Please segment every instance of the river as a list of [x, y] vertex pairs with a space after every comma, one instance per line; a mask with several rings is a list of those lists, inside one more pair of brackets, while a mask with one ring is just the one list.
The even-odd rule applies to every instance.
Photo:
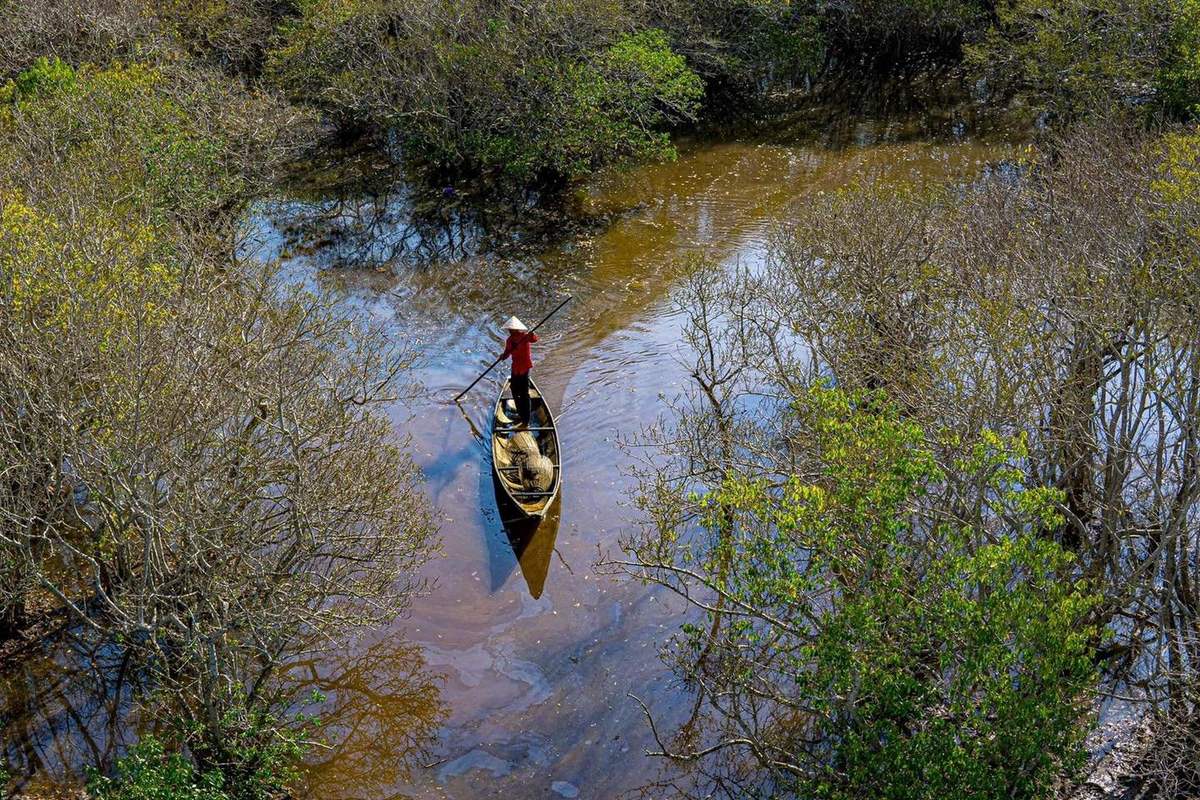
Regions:
[[[608, 798], [653, 781], [661, 765], [643, 754], [654, 745], [635, 695], [667, 724], [687, 711], [688, 697], [659, 662], [658, 649], [680, 625], [680, 606], [659, 591], [597, 573], [594, 565], [638, 519], [630, 501], [628, 440], [661, 415], [664, 401], [687, 388], [672, 292], [681, 259], [695, 252], [729, 265], [752, 266], [764, 260], [772, 231], [806, 193], [836, 190], [854, 180], [928, 178], [966, 180], [1016, 149], [1002, 130], [985, 136], [947, 117], [891, 120], [843, 118], [828, 124], [797, 123], [756, 138], [681, 142], [678, 160], [602, 176], [577, 191], [576, 211], [593, 222], [561, 238], [494, 230], [487, 217], [471, 212], [458, 187], [446, 187], [447, 208], [414, 216], [415, 199], [402, 189], [383, 190], [323, 175], [260, 207], [250, 225], [250, 243], [260, 258], [282, 260], [285, 272], [335, 295], [420, 353], [407, 398], [390, 410], [398, 435], [409, 438], [440, 521], [442, 550], [424, 569], [430, 589], [415, 601], [408, 617], [296, 668], [297, 678], [326, 696], [312, 708], [328, 721], [331, 749], [317, 752], [309, 773], [309, 795], [328, 800], [415, 798]], [[503, 366], [456, 405], [448, 401], [496, 357], [503, 337], [497, 325], [512, 314], [535, 321], [568, 293], [575, 299], [539, 333], [534, 376], [556, 412], [564, 451], [562, 502], [537, 531], [511, 541], [497, 511], [486, 450], [480, 440]], [[68, 757], [52, 736], [30, 743], [47, 765]], [[427, 732], [434, 740], [423, 752], [412, 747]]]

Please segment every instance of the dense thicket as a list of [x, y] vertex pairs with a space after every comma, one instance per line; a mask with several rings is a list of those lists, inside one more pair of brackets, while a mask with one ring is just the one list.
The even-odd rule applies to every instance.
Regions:
[[697, 695], [692, 715], [672, 737], [661, 731], [662, 753], [694, 774], [661, 789], [693, 796], [763, 797], [1044, 798], [1079, 764], [1095, 695], [1136, 703], [1156, 721], [1155, 757], [1127, 767], [1150, 796], [1189, 796], [1196, 789], [1200, 517], [1200, 139], [1193, 130], [1156, 134], [1111, 119], [1055, 142], [1049, 151], [963, 187], [885, 185], [869, 181], [806, 201], [777, 233], [766, 268], [750, 276], [698, 265], [680, 293], [695, 386], [665, 427], [648, 434], [658, 456], [640, 475], [647, 528], [627, 541], [624, 571], [675, 590], [701, 613], [668, 651], [670, 663]]
[[131, 698], [177, 746], [184, 745], [211, 797], [266, 798], [286, 793], [302, 736], [285, 714], [295, 700], [285, 666], [298, 656], [362, 626], [392, 618], [410, 598], [432, 534], [416, 471], [377, 405], [391, 400], [408, 356], [313, 295], [280, 287], [269, 270], [239, 259], [237, 232], [246, 201], [272, 181], [281, 162], [294, 154], [306, 121], [284, 105], [203, 71], [133, 63], [74, 69], [56, 58], [41, 58], [0, 90], [0, 531], [0, 642], [30, 632], [50, 636], [52, 621], [85, 651], [115, 653]]
[[1190, 115], [1200, 101], [1200, 10], [1196, 0], [1067, 0], [1047, 6], [1034, 0], [925, 0], [829, 2], [822, 0], [521, 0], [517, 2], [433, 0], [207, 0], [200, 2], [109, 0], [99, 8], [78, 1], [8, 0], [0, 5], [0, 79], [13, 77], [40, 56], [55, 55], [71, 64], [143, 61], [160, 65], [188, 63], [222, 71], [318, 110], [341, 134], [373, 133], [395, 152], [442, 169], [488, 172], [525, 183], [581, 176], [611, 163], [672, 156], [667, 132], [700, 119], [746, 112], [767, 100], [807, 95], [814, 86], [888, 79], [955, 81], [991, 102], [1003, 103], [1015, 95], [1065, 116], [1079, 116], [1100, 106], [1141, 105], [1177, 116]]

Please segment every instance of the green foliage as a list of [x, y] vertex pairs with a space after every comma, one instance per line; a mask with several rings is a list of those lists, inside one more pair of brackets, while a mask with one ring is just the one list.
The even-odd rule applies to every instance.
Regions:
[[738, 609], [719, 640], [693, 625], [678, 663], [696, 665], [716, 646], [704, 676], [732, 717], [764, 692], [783, 701], [779, 710], [755, 721], [771, 751], [804, 770], [778, 770], [769, 759], [758, 762], [777, 791], [804, 798], [1048, 798], [1056, 777], [1081, 765], [1089, 689], [1097, 678], [1088, 653], [1096, 632], [1084, 624], [1097, 599], [1073, 579], [1072, 557], [1039, 532], [1061, 523], [1058, 490], [1023, 485], [1024, 442], [985, 433], [971, 455], [953, 467], [964, 483], [979, 487], [977, 516], [960, 519], [940, 496], [945, 480], [921, 429], [878, 397], [816, 387], [798, 398], [792, 413], [813, 449], [806, 459], [813, 477], [791, 477], [778, 489], [765, 481], [735, 476], [697, 499], [710, 546], [676, 539], [674, 563], [705, 576], [730, 608]]
[[279, 44], [268, 53], [266, 67], [268, 79], [292, 97], [313, 104], [345, 128], [370, 123], [389, 124], [394, 120], [376, 105], [386, 96], [386, 74], [379, 60], [388, 54], [387, 21], [383, 4], [377, 0], [342, 0], [335, 2], [304, 0], [299, 6], [299, 15], [284, 22], [279, 29]]
[[192, 723], [189, 730], [184, 731], [184, 737], [198, 762], [220, 774], [230, 800], [265, 800], [287, 796], [287, 789], [300, 779], [298, 766], [306, 750], [304, 735], [320, 723], [314, 718], [302, 717], [288, 724], [262, 707], [247, 708], [245, 693], [238, 690], [222, 704], [226, 709], [217, 726], [213, 727]]
[[160, 309], [177, 287], [179, 281], [163, 263], [171, 249], [147, 226], [98, 218], [75, 221], [88, 226], [92, 248], [76, 248], [59, 220], [26, 203], [19, 194], [0, 194], [0, 299], [8, 310], [47, 332], [61, 332], [69, 327], [85, 325], [93, 332], [98, 354], [114, 358], [131, 327], [152, 325], [164, 319]]
[[76, 84], [76, 71], [57, 57], [43, 57], [38, 58], [31, 67], [0, 88], [0, 103], [10, 103], [73, 90]]
[[654, 24], [668, 31], [678, 50], [686, 56], [690, 67], [724, 94], [745, 99], [762, 91], [787, 86], [806, 77], [818, 75], [825, 58], [825, 34], [820, 10], [815, 4], [782, 0], [665, 0], [652, 18]]
[[97, 800], [231, 800], [231, 796], [224, 791], [222, 775], [216, 771], [200, 773], [190, 761], [176, 753], [168, 754], [160, 741], [148, 736], [117, 761], [115, 777], [110, 778], [93, 772], [88, 782], [88, 791]]
[[1144, 99], [1154, 93], [1156, 82], [1169, 58], [1171, 31], [1179, 3], [1191, 0], [1068, 0], [1049, 4], [1035, 0], [1006, 0], [995, 7], [996, 25], [981, 41], [967, 48], [968, 62], [998, 90], [1027, 92], [1048, 106], [1072, 116], [1123, 101]]
[[51, 208], [59, 194], [57, 187], [74, 185], [111, 211], [128, 212], [142, 221], [182, 223], [191, 226], [237, 209], [272, 172], [290, 132], [269, 129], [272, 123], [296, 122], [295, 116], [275, 114], [276, 106], [258, 97], [234, 98], [219, 81], [172, 74], [153, 66], [134, 64], [73, 70], [60, 62], [44, 62], [17, 77], [5, 90], [13, 102], [0, 106], [0, 155], [11, 167], [0, 179], [0, 188], [20, 189], [36, 204]]
[[429, 4], [419, 14], [379, 0], [307, 0], [298, 17], [281, 28], [281, 44], [270, 53], [267, 64], [268, 78], [296, 99], [317, 104], [342, 127], [389, 129], [425, 160], [441, 166], [500, 172], [524, 181], [547, 175], [571, 178], [606, 165], [632, 159], [669, 157], [673, 152], [665, 132], [671, 124], [694, 117], [704, 87], [661, 30], [621, 31], [622, 12], [612, 4], [558, 2], [536, 15], [479, 3], [474, 13], [448, 10], [442, 3]]
[[703, 91], [699, 78], [686, 66], [683, 58], [671, 51], [664, 32], [652, 30], [624, 36], [589, 62], [562, 64], [551, 62], [536, 65], [532, 84], [545, 90], [534, 94], [546, 99], [502, 123], [504, 133], [479, 138], [480, 147], [469, 157], [487, 165], [500, 165], [513, 177], [529, 178], [546, 169], [570, 177], [580, 177], [603, 165], [629, 160], [673, 158], [674, 151], [667, 133], [661, 129], [671, 121], [693, 117]]
[[152, 12], [161, 25], [172, 33], [179, 46], [197, 57], [238, 73], [254, 75], [261, 67], [266, 49], [276, 27], [284, 17], [290, 4], [276, 2], [272, 0], [160, 0], [154, 4]]
[[[152, 736], [143, 739], [116, 763], [115, 777], [106, 777], [94, 771], [89, 774], [88, 791], [97, 800], [272, 800], [289, 796], [288, 787], [299, 779], [298, 765], [305, 751], [297, 735], [287, 730], [269, 715], [259, 714], [251, 721], [244, 715], [229, 711], [221, 720], [220, 729], [226, 738], [221, 747], [222, 760], [206, 764], [203, 768], [179, 753], [168, 753], [162, 742]], [[213, 754], [202, 750], [201, 756]]]
[[1180, 116], [1200, 116], [1200, 0], [1176, 0], [1178, 8], [1171, 30], [1171, 43], [1169, 61], [1159, 77], [1159, 86], [1164, 105], [1172, 112]]
[[[57, 168], [85, 170], [90, 165], [104, 165], [109, 178], [93, 188], [155, 212], [169, 208], [184, 214], [202, 213], [240, 190], [241, 177], [222, 167], [221, 158], [224, 143], [202, 131], [191, 110], [166, 93], [164, 77], [156, 68], [133, 64], [101, 70], [83, 70], [70, 85], [61, 84], [56, 93], [22, 94], [14, 106], [0, 111], [0, 134], [10, 134], [22, 127], [47, 131], [46, 145], [60, 142], [67, 147]], [[20, 145], [0, 141], [0, 152], [13, 159], [39, 160], [43, 153], [16, 150]]]

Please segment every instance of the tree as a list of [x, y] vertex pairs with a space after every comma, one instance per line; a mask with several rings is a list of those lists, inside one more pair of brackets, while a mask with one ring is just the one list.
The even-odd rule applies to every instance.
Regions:
[[967, 47], [967, 60], [999, 95], [1015, 91], [1029, 95], [1039, 104], [1072, 118], [1097, 110], [1106, 111], [1119, 104], [1145, 101], [1155, 96], [1161, 71], [1171, 62], [1172, 29], [1187, 0], [1071, 0], [1050, 4], [1027, 0], [1004, 0], [994, 5], [994, 24], [987, 34]]
[[664, 131], [672, 124], [694, 118], [703, 86], [660, 31], [634, 30], [620, 3], [555, 3], [534, 9], [527, 4], [508, 6], [481, 1], [470, 4], [392, 2], [306, 3], [299, 17], [283, 25], [280, 44], [270, 53], [266, 70], [273, 83], [296, 99], [318, 105], [345, 129], [393, 130], [414, 154], [440, 168], [481, 170], [531, 182], [544, 177], [574, 178], [606, 165], [632, 159], [670, 156], [673, 151]]
[[[878, 394], [844, 392], [818, 384], [761, 382], [752, 360], [726, 361], [756, 337], [738, 324], [744, 293], [733, 283], [714, 291], [712, 273], [702, 269], [688, 283], [689, 341], [697, 345], [696, 392], [651, 440], [663, 448], [643, 476], [639, 502], [651, 524], [623, 544], [629, 558], [613, 565], [641, 580], [666, 586], [699, 613], [667, 650], [673, 668], [698, 697], [692, 715], [672, 741], [659, 737], [660, 755], [693, 773], [683, 795], [736, 797], [1047, 797], [1058, 775], [1080, 764], [1095, 671], [1089, 655], [1096, 635], [1085, 623], [1099, 599], [1076, 581], [1071, 555], [1038, 534], [1056, 523], [1060, 492], [1025, 485], [1023, 444], [983, 432], [949, 481], [921, 429]], [[737, 425], [737, 434], [722, 438], [726, 425]]]
[[[333, 639], [399, 614], [418, 585], [415, 573], [429, 551], [433, 530], [417, 471], [378, 407], [389, 401], [410, 357], [315, 296], [282, 285], [271, 272], [240, 261], [230, 231], [256, 174], [265, 176], [280, 151], [250, 137], [233, 139], [240, 117], [206, 120], [203, 102], [182, 102], [161, 72], [144, 66], [75, 72], [48, 62], [8, 89], [12, 104], [0, 111], [0, 147], [8, 157], [0, 182], [0, 450], [6, 467], [0, 493], [0, 600], [9, 634], [28, 621], [29, 608], [62, 611], [83, 640], [123, 650], [136, 666], [141, 702], [168, 720], [203, 775], [217, 770], [232, 797], [251, 795], [280, 753], [273, 748], [291, 698], [283, 665]], [[253, 173], [236, 160], [254, 153], [267, 169]], [[187, 99], [216, 102], [203, 91]]]

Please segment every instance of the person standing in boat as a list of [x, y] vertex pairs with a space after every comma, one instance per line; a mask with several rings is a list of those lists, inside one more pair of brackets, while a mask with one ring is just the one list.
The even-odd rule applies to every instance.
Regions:
[[504, 329], [509, 333], [500, 359], [511, 357], [512, 363], [510, 384], [518, 415], [522, 422], [529, 423], [531, 414], [531, 401], [529, 391], [529, 374], [532, 367], [531, 344], [539, 341], [536, 333], [529, 332], [527, 326], [513, 315], [505, 324]]

